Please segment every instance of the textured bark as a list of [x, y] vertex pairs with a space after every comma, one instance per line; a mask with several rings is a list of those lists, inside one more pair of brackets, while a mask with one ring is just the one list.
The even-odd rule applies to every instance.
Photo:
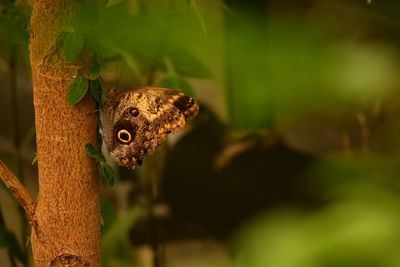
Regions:
[[80, 103], [73, 107], [68, 106], [66, 98], [67, 88], [74, 76], [87, 74], [88, 60], [84, 59], [76, 63], [67, 63], [62, 50], [61, 33], [65, 31], [73, 10], [73, 0], [35, 0], [33, 4], [33, 9], [30, 25], [30, 54], [34, 91], [34, 101], [38, 158], [39, 180], [39, 193], [35, 215], [38, 230], [32, 229], [31, 240], [35, 266], [100, 266], [100, 229], [99, 206], [99, 188], [96, 162], [87, 156], [84, 146], [87, 142], [97, 146], [97, 116], [95, 111], [96, 107], [93, 99], [87, 95]]

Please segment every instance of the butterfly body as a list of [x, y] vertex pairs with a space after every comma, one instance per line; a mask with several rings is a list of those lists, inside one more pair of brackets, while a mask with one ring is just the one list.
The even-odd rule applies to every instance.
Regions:
[[139, 87], [119, 92], [112, 92], [107, 98], [104, 104], [103, 111], [101, 115], [103, 138], [111, 157], [118, 163], [118, 165], [134, 169], [136, 163], [140, 163], [146, 154], [152, 154], [158, 146], [166, 140], [168, 133], [175, 132], [180, 128], [184, 127], [187, 119], [191, 119], [197, 115], [199, 108], [198, 104], [190, 97], [176, 90], [152, 87]]

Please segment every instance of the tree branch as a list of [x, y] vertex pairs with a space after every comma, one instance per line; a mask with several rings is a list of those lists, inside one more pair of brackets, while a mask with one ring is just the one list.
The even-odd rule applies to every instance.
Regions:
[[36, 229], [36, 221], [34, 217], [36, 209], [36, 203], [16, 176], [8, 169], [4, 162], [0, 160], [0, 178], [4, 183], [10, 190], [14, 196], [28, 215], [29, 219], [29, 223]]

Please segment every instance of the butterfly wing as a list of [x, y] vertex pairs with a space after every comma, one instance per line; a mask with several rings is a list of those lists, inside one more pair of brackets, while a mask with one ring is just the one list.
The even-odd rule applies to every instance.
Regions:
[[[178, 129], [184, 127], [186, 120], [192, 118], [197, 115], [199, 108], [198, 104], [191, 98], [178, 91], [170, 89], [150, 87], [140, 87], [131, 89], [111, 95], [106, 101], [103, 110], [102, 118], [103, 130], [103, 137], [110, 154], [117, 163], [122, 166], [128, 167], [134, 169], [136, 161], [141, 161], [146, 154], [152, 154], [158, 146], [166, 140], [169, 133], [178, 131]], [[128, 140], [121, 140], [121, 133], [132, 138]], [[129, 142], [120, 142], [122, 141], [131, 141]]]
[[139, 87], [133, 89], [135, 92], [148, 94], [156, 97], [156, 101], [162, 100], [169, 103], [177, 108], [182, 112], [185, 117], [189, 119], [194, 118], [198, 114], [199, 110], [199, 106], [194, 99], [187, 95], [177, 90], [169, 89], [165, 88], [151, 87]]

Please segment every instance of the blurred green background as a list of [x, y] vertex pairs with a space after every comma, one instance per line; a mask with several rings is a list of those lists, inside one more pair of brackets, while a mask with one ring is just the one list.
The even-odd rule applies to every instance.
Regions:
[[[83, 36], [86, 46], [94, 52], [101, 69], [102, 86], [124, 89], [143, 85], [162, 86], [181, 90], [197, 99], [201, 107], [200, 114], [189, 126], [173, 137], [134, 171], [116, 168], [119, 178], [114, 186], [102, 186], [102, 234], [103, 266], [234, 267], [285, 267], [400, 266], [400, 123], [400, 78], [400, 2], [393, 0], [300, 0], [296, 1], [184, 0], [112, 0], [81, 2], [72, 27], [66, 27], [65, 32], [77, 32]], [[0, 1], [0, 156], [21, 179], [33, 195], [37, 196], [37, 167], [34, 162], [35, 154], [34, 122], [27, 33], [31, 1]], [[32, 266], [31, 254], [26, 245], [29, 232], [23, 213], [2, 184], [0, 190], [0, 266]]]

